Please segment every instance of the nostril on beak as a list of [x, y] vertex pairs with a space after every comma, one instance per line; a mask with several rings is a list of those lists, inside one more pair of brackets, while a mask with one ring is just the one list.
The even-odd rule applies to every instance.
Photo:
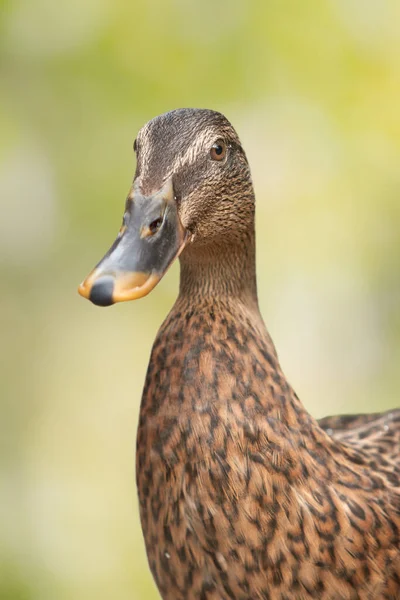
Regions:
[[143, 238], [141, 239], [153, 236], [157, 233], [163, 224], [164, 220], [164, 216], [162, 216], [155, 219], [148, 225], [143, 226], [141, 229], [141, 233], [140, 237]]
[[161, 216], [150, 223], [149, 228], [150, 232], [153, 234], [155, 234], [161, 226], [163, 222], [163, 218]]
[[103, 276], [94, 283], [91, 290], [89, 298], [95, 305], [102, 306], [109, 306], [113, 304], [114, 278], [111, 276]]

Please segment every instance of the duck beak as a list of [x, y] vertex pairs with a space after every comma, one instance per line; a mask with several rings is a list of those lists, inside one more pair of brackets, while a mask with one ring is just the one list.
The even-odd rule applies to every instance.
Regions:
[[124, 221], [117, 238], [108, 252], [78, 288], [79, 294], [100, 306], [108, 306], [118, 302], [138, 299], [148, 294], [161, 279], [174, 260], [182, 251], [188, 239], [187, 233], [180, 223], [171, 178], [159, 191], [148, 197], [142, 195], [137, 184], [133, 186], [132, 192], [128, 198]]

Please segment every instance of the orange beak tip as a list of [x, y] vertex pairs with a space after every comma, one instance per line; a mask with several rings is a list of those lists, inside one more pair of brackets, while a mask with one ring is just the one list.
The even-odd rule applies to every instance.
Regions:
[[79, 295], [87, 299], [88, 298], [88, 294], [83, 282], [79, 285], [79, 286], [77, 290]]

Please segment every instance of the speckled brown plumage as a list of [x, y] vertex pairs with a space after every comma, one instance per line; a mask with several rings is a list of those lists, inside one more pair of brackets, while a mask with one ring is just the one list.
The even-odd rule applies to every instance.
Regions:
[[[150, 567], [163, 600], [309, 600], [378, 600], [400, 598], [400, 410], [380, 415], [332, 417], [317, 422], [305, 409], [284, 376], [258, 308], [255, 277], [254, 196], [248, 164], [235, 131], [223, 116], [212, 111], [182, 110], [158, 117], [143, 128], [137, 139], [138, 165], [136, 179], [148, 195], [172, 176], [181, 222], [192, 238], [181, 255], [181, 279], [179, 297], [160, 330], [154, 343], [143, 393], [137, 442], [137, 477], [142, 525]], [[210, 160], [209, 148], [216, 139], [223, 139], [228, 147], [227, 159], [219, 165]]]
[[364, 427], [357, 429], [353, 440], [348, 430], [340, 434], [346, 441], [339, 441], [326, 434], [305, 411], [284, 377], [269, 339], [260, 322], [228, 302], [201, 302], [195, 312], [180, 300], [161, 330], [154, 346], [143, 397], [137, 448], [138, 482], [142, 520], [150, 566], [163, 598], [263, 599], [304, 598], [397, 598], [400, 584], [399, 515], [399, 469], [396, 465], [400, 438], [400, 412], [396, 411], [367, 424], [374, 436], [370, 446], [363, 436]]

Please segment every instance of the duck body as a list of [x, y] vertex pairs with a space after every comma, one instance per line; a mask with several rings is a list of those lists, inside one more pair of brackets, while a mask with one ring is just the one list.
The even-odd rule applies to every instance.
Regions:
[[180, 296], [160, 329], [153, 347], [142, 398], [137, 440], [137, 480], [141, 520], [150, 567], [163, 600], [386, 600], [400, 598], [400, 410], [378, 415], [329, 417], [318, 422], [308, 414], [286, 379], [258, 308], [255, 271], [254, 194], [247, 160], [236, 133], [224, 116], [207, 110], [183, 109], [153, 119], [140, 131], [136, 142], [137, 172], [126, 205], [123, 225], [115, 244], [80, 287], [80, 293], [101, 306], [146, 295], [177, 256], [181, 259]]
[[399, 479], [389, 464], [385, 464], [385, 452], [397, 453], [400, 441], [400, 412], [379, 416], [375, 451], [362, 450], [362, 429], [359, 443], [340, 441], [329, 435], [306, 413], [282, 373], [273, 346], [261, 322], [237, 307], [212, 302], [203, 304], [196, 312], [178, 302], [161, 329], [154, 346], [144, 391], [137, 442], [137, 478], [142, 523], [150, 567], [164, 599], [307, 599], [383, 599], [400, 597]]

